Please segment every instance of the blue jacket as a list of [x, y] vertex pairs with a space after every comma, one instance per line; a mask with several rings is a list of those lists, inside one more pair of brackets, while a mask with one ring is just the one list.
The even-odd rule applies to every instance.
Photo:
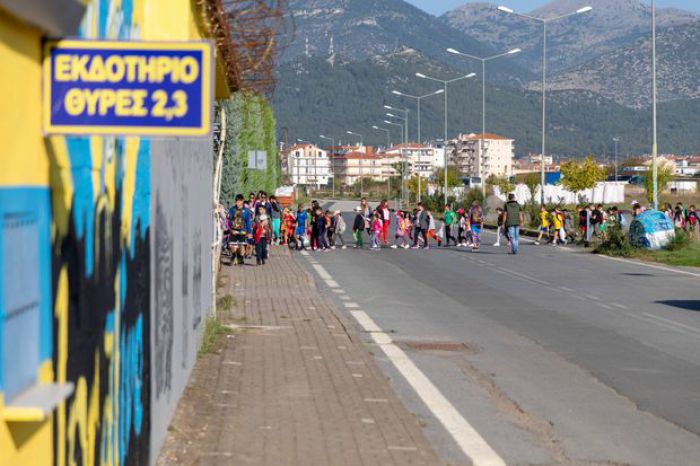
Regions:
[[[240, 211], [244, 221], [244, 229], [247, 234], [253, 234], [253, 219], [250, 211], [244, 207], [241, 207]], [[233, 219], [235, 215], [237, 209], [235, 205], [229, 209], [229, 219]]]

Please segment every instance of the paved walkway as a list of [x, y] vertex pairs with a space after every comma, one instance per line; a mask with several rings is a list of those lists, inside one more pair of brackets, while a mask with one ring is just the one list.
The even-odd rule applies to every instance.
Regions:
[[301, 465], [436, 465], [441, 463], [426, 439], [417, 420], [400, 402], [357, 334], [335, 311], [331, 302], [320, 294], [309, 275], [293, 260], [286, 249], [276, 248], [267, 266], [224, 267], [221, 294], [231, 293], [235, 301], [233, 310], [219, 314], [223, 322], [238, 327], [222, 341], [217, 351], [199, 360], [170, 427], [168, 436], [158, 461], [159, 465], [185, 464], [210, 465], [236, 464]]

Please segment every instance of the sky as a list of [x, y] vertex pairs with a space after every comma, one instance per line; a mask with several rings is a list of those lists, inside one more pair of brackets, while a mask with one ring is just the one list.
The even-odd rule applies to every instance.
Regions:
[[[432, 14], [438, 15], [461, 5], [472, 2], [477, 0], [406, 0]], [[492, 0], [491, 3], [496, 3], [504, 5], [517, 10], [526, 11], [530, 11], [547, 3], [552, 0]], [[700, 0], [657, 0], [658, 7], [671, 7], [680, 8], [693, 11], [700, 13]], [[647, 0], [644, 3], [651, 3]], [[481, 1], [490, 1], [488, 0], [478, 0]]]

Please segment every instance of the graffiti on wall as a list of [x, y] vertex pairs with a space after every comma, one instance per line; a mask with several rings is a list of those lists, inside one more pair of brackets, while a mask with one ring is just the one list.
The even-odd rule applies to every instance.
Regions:
[[160, 396], [171, 389], [172, 371], [172, 357], [174, 322], [173, 297], [173, 242], [170, 224], [159, 193], [156, 193], [155, 228], [155, 331], [155, 381], [156, 395]]
[[57, 381], [75, 383], [75, 392], [58, 410], [54, 420], [54, 464], [144, 464], [149, 456], [150, 384], [148, 369], [150, 350], [147, 340], [150, 330], [149, 210], [140, 204], [149, 196], [148, 142], [136, 140], [93, 140], [81, 138], [52, 140], [52, 195], [55, 235], [53, 245], [54, 346], [53, 361]]
[[[144, 464], [149, 463], [151, 410], [150, 343], [151, 322], [150, 301], [150, 141], [138, 138], [70, 137], [49, 140], [52, 205], [52, 279], [54, 303], [53, 360], [55, 377], [58, 382], [73, 382], [75, 389], [74, 394], [58, 407], [54, 420], [54, 461], [55, 465]], [[82, 37], [125, 39], [137, 37], [140, 26], [136, 19], [143, 8], [143, 0], [94, 0], [89, 3], [80, 32]]]

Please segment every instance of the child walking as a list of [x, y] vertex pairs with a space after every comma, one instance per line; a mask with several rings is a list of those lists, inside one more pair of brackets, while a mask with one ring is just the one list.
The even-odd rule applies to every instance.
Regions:
[[379, 239], [383, 229], [383, 221], [379, 213], [375, 211], [371, 224], [371, 235], [370, 242], [371, 240], [371, 245], [370, 249], [376, 250], [380, 249], [379, 243]]
[[362, 248], [364, 244], [363, 239], [363, 231], [365, 228], [365, 217], [363, 214], [363, 209], [359, 206], [354, 209], [356, 215], [353, 224], [353, 238], [355, 242], [355, 248]]

